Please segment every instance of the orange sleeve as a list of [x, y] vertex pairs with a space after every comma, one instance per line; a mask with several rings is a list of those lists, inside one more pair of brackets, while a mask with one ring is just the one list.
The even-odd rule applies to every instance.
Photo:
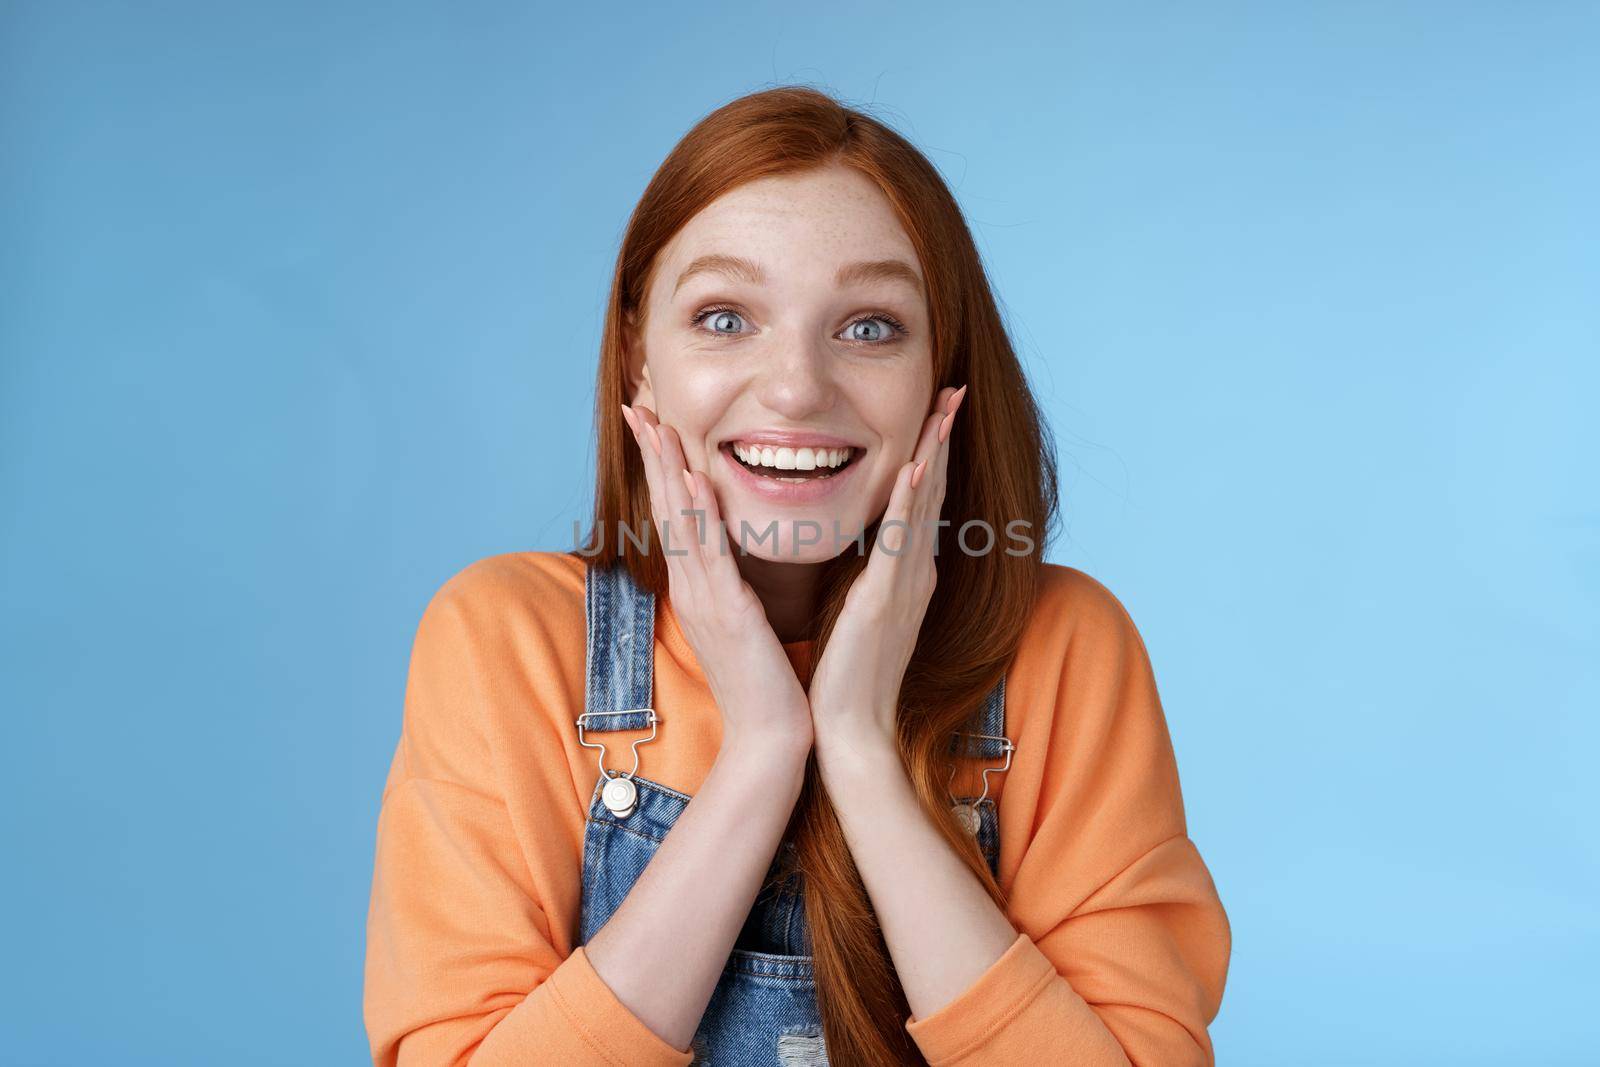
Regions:
[[[536, 886], [580, 875], [564, 844], [535, 853], [572, 870], [534, 872], [514, 828], [483, 724], [484, 709], [509, 690], [509, 662], [488, 595], [495, 590], [479, 564], [448, 581], [425, 610], [412, 651], [402, 730], [381, 805], [367, 932], [363, 1012], [375, 1065], [386, 1067], [544, 1063], [684, 1066], [692, 1056], [667, 1044], [623, 1006], [595, 971], [580, 946], [562, 958], [551, 930], [552, 911]], [[554, 751], [550, 773], [519, 773], [519, 778], [549, 783], [548, 812], [560, 812], [561, 752]]]
[[925, 1018], [908, 1020], [907, 1029], [933, 1067], [958, 1064], [1206, 1065], [1215, 1063], [1208, 1027], [1219, 1011], [1231, 948], [1231, 928], [1207, 867], [1188, 835], [1174, 754], [1145, 644], [1123, 606], [1101, 585], [1077, 572], [1079, 616], [1056, 661], [1061, 677], [1037, 794], [1020, 793], [1009, 814], [1002, 796], [1001, 820], [1033, 817], [1035, 827], [1011, 884], [1008, 910], [1020, 934], [1003, 955], [957, 998]]

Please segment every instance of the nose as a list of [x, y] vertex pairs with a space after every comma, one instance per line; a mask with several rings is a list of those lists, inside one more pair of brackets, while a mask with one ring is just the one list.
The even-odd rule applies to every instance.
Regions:
[[829, 410], [835, 403], [837, 392], [831, 353], [822, 344], [794, 339], [775, 347], [765, 362], [757, 390], [758, 399], [770, 410], [790, 420], [798, 421]]

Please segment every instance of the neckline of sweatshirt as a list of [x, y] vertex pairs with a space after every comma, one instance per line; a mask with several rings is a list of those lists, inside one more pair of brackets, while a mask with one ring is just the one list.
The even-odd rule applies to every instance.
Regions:
[[[706, 676], [683, 629], [670, 597], [658, 595], [656, 613], [657, 636], [682, 671], [697, 681], [705, 683]], [[782, 647], [803, 684], [808, 684], [814, 660], [816, 642], [813, 638], [790, 642], [782, 642]]]

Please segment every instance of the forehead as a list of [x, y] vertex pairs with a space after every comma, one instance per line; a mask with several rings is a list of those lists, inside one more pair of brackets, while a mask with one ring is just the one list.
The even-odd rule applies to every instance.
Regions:
[[910, 264], [920, 277], [921, 271], [913, 246], [886, 196], [872, 181], [853, 169], [837, 165], [796, 174], [768, 177], [745, 183], [715, 200], [685, 224], [663, 250], [655, 284], [669, 292], [681, 269], [696, 258], [708, 255], [731, 255], [755, 260], [771, 282], [824, 274], [831, 278], [838, 265], [865, 259], [899, 258]]

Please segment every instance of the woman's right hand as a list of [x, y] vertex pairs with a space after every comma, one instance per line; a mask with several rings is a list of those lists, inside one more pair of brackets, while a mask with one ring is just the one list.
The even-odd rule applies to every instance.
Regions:
[[[774, 746], [798, 756], [808, 752], [814, 739], [808, 698], [755, 593], [737, 569], [711, 482], [703, 473], [688, 471], [678, 432], [645, 407], [622, 406], [623, 414], [633, 431], [645, 468], [657, 535], [656, 547], [666, 555], [671, 605], [705, 675], [723, 721], [723, 751], [746, 746]], [[691, 509], [703, 513], [703, 534]], [[663, 524], [670, 530], [665, 541], [661, 537]]]

